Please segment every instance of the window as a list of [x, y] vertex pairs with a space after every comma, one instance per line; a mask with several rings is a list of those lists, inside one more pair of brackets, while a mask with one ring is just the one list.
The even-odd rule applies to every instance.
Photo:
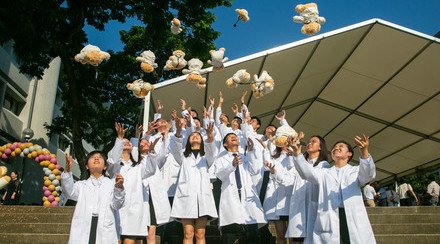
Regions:
[[20, 113], [24, 105], [25, 104], [21, 103], [15, 99], [7, 93], [6, 93], [4, 98], [3, 105], [4, 108], [10, 111], [16, 115], [19, 116]]

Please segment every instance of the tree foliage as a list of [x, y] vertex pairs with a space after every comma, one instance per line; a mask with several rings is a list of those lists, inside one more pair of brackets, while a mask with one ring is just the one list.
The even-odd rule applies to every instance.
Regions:
[[[147, 0], [140, 1], [128, 0], [36, 0], [32, 1], [14, 0], [4, 0], [0, 12], [0, 44], [13, 39], [15, 54], [20, 64], [20, 71], [28, 75], [41, 78], [45, 69], [53, 58], [60, 57], [62, 61], [62, 75], [59, 84], [63, 90], [62, 97], [64, 103], [62, 109], [63, 116], [56, 118], [50, 128], [51, 132], [72, 134], [73, 148], [82, 172], [81, 178], [85, 177], [85, 153], [82, 143], [83, 139], [98, 147], [109, 148], [114, 138], [113, 126], [116, 120], [132, 126], [138, 122], [142, 102], [125, 89], [125, 84], [141, 77], [152, 83], [181, 74], [177, 72], [163, 72], [162, 68], [173, 50], [182, 48], [187, 54], [187, 58], [197, 57], [205, 61], [209, 58], [209, 50], [214, 48], [214, 40], [221, 34], [210, 27], [216, 17], [208, 10], [220, 6], [230, 6], [232, 0]], [[137, 18], [142, 22], [143, 26], [134, 26], [128, 31], [120, 31], [121, 39], [125, 46], [122, 52], [113, 53], [110, 60], [100, 65], [98, 69], [77, 63], [72, 59], [88, 41], [84, 28], [87, 24], [104, 32], [106, 23], [111, 20], [123, 22], [128, 18]], [[159, 67], [153, 74], [140, 74], [139, 64], [135, 60], [135, 56], [145, 50], [151, 50], [155, 53]], [[178, 35], [173, 35], [169, 29], [170, 22], [173, 17], [179, 18], [185, 30]], [[95, 72], [99, 73], [95, 80]]]

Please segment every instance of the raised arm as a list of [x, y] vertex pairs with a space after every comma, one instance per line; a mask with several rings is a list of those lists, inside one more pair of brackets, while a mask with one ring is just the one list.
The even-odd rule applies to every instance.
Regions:
[[375, 164], [368, 150], [369, 144], [369, 137], [365, 135], [362, 135], [362, 137], [358, 136], [355, 137], [355, 142], [359, 148], [360, 152], [360, 156], [359, 173], [358, 177], [359, 185], [363, 186], [374, 179], [376, 175], [376, 171]]
[[129, 128], [124, 128], [122, 124], [117, 122], [115, 124], [115, 129], [117, 133], [117, 137], [115, 141], [114, 147], [108, 152], [108, 156], [107, 163], [108, 161], [107, 171], [113, 176], [114, 173], [120, 171], [116, 168], [121, 166], [117, 163], [120, 161], [122, 155], [123, 147], [123, 141], [125, 134], [128, 129]]
[[286, 119], [285, 118], [286, 114], [285, 110], [282, 110], [280, 114], [280, 116], [276, 115], [275, 116], [275, 117], [279, 122], [281, 126], [286, 125], [288, 125], [288, 123]]
[[125, 193], [123, 185], [124, 179], [121, 174], [117, 173], [115, 176], [115, 187], [113, 191], [113, 198], [111, 204], [111, 208], [115, 210], [122, 208], [125, 200]]
[[65, 170], [61, 175], [61, 185], [63, 194], [69, 199], [76, 201], [78, 200], [79, 192], [79, 190], [81, 182], [74, 183], [73, 175], [72, 174], [71, 169], [73, 161], [72, 156], [69, 156], [66, 152], [65, 156], [66, 160]]
[[212, 166], [216, 157], [218, 153], [218, 150], [215, 144], [214, 139], [214, 123], [210, 123], [207, 127], [206, 129], [207, 135], [207, 140], [205, 144], [205, 149], [206, 153], [205, 156], [208, 166], [208, 168]]

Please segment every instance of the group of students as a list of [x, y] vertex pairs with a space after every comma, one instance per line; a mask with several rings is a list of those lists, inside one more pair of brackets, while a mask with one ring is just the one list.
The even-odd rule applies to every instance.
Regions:
[[[182, 98], [180, 104], [182, 111], [181, 117], [173, 110], [170, 123], [161, 117], [162, 104], [158, 101], [154, 120], [142, 136], [142, 127], [136, 128], [136, 134], [140, 138], [124, 139], [127, 128], [116, 122], [115, 127], [118, 136], [107, 158], [102, 152], [96, 151], [87, 156], [87, 167], [91, 177], [84, 181], [73, 182], [69, 156], [62, 178], [63, 193], [69, 198], [77, 201], [71, 229], [69, 243], [116, 243], [119, 239], [123, 243], [134, 243], [138, 240], [147, 238], [148, 243], [154, 243], [156, 226], [175, 220], [180, 221], [183, 227], [183, 243], [193, 243], [194, 236], [197, 243], [205, 243], [205, 230], [208, 222], [217, 218], [222, 237], [223, 243], [234, 243], [239, 236], [245, 243], [259, 243], [258, 229], [272, 220], [275, 224], [278, 243], [286, 243], [288, 238], [296, 242], [313, 243], [376, 243], [362, 198], [361, 187], [375, 178], [376, 171], [374, 163], [368, 151], [369, 139], [365, 136], [354, 138], [360, 153], [359, 165], [355, 166], [348, 164], [354, 155], [353, 147], [345, 141], [336, 141], [330, 153], [334, 166], [328, 163], [328, 153], [325, 140], [318, 135], [310, 137], [303, 155], [300, 141], [304, 136], [302, 132], [281, 144], [276, 144], [272, 141], [277, 127], [269, 124], [261, 135], [256, 132], [261, 125], [260, 119], [251, 116], [244, 102], [246, 94], [241, 97], [242, 106], [240, 110], [236, 104], [231, 107], [235, 117], [231, 120], [222, 110], [223, 98], [221, 92], [216, 107], [214, 98], [209, 98], [210, 106], [204, 110], [202, 122]], [[217, 209], [213, 191], [213, 182], [217, 180], [221, 181], [220, 203]], [[277, 118], [281, 125], [287, 125], [284, 111]], [[263, 186], [264, 173], [269, 174], [269, 182]]]

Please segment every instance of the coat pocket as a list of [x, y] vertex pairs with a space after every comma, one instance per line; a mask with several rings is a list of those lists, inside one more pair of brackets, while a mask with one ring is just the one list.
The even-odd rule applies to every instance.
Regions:
[[189, 183], [187, 182], [183, 182], [185, 183], [178, 183], [177, 190], [178, 192], [177, 197], [188, 197], [189, 195]]
[[315, 224], [315, 231], [318, 233], [322, 233], [331, 232], [331, 223], [332, 225], [331, 215], [329, 211], [324, 211], [326, 212], [318, 212], [318, 213]]

